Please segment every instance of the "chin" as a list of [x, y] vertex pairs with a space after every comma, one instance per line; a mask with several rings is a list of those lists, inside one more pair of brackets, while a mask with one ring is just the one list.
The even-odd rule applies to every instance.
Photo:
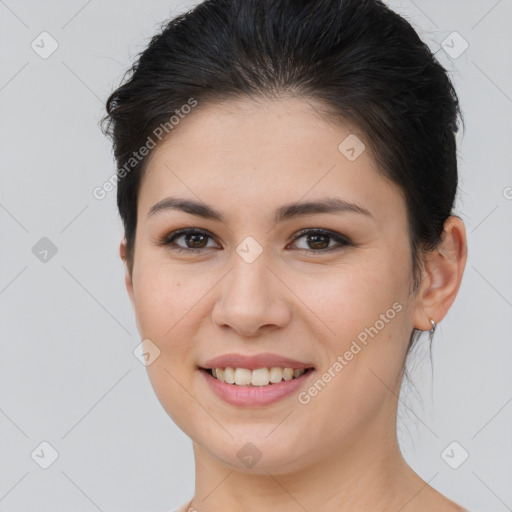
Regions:
[[271, 424], [240, 426], [228, 429], [233, 438], [228, 438], [228, 434], [223, 433], [219, 435], [205, 438], [203, 429], [195, 443], [199, 445], [222, 463], [234, 470], [250, 474], [285, 473], [297, 470], [297, 460], [305, 454], [298, 453], [298, 449], [301, 445], [300, 436], [296, 438], [284, 429], [279, 436], [272, 440], [272, 435], [267, 435], [276, 427], [276, 423]]

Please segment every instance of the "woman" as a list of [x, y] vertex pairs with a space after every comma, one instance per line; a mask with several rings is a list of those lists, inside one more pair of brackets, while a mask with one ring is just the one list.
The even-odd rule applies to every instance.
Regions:
[[196, 471], [196, 495], [179, 510], [314, 511], [458, 511], [465, 510], [422, 480], [402, 458], [396, 436], [397, 402], [407, 354], [425, 330], [431, 337], [456, 298], [466, 262], [467, 244], [463, 221], [452, 213], [457, 187], [456, 141], [458, 100], [447, 74], [409, 24], [378, 0], [209, 0], [170, 21], [141, 54], [124, 82], [108, 99], [105, 132], [112, 137], [118, 168], [118, 206], [125, 229], [119, 252], [126, 266], [126, 283], [145, 351], [150, 381], [164, 409], [193, 442]]

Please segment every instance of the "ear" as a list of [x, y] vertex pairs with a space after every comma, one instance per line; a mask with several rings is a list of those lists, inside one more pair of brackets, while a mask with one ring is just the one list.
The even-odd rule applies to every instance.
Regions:
[[129, 296], [133, 307], [134, 305], [134, 294], [132, 276], [129, 267], [127, 259], [127, 255], [126, 238], [123, 237], [120, 244], [119, 249], [120, 256], [123, 261], [125, 268], [125, 285]]
[[451, 216], [445, 221], [442, 242], [438, 247], [426, 256], [421, 284], [417, 294], [414, 315], [414, 326], [421, 330], [430, 330], [432, 326], [429, 319], [433, 319], [437, 323], [443, 319], [454, 301], [460, 286], [467, 258], [467, 243], [465, 227], [463, 222], [459, 217]]

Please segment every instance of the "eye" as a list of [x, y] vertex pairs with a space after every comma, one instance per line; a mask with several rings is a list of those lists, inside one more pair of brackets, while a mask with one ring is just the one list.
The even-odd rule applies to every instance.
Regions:
[[[203, 249], [212, 247], [212, 245], [208, 245], [209, 240], [212, 240], [212, 236], [207, 232], [193, 228], [194, 229], [183, 229], [172, 233], [168, 235], [162, 240], [161, 244], [167, 246], [172, 250], [178, 252], [186, 251], [193, 252], [197, 252]], [[183, 239], [182, 246], [176, 241]], [[215, 247], [214, 243], [213, 247]]]
[[[331, 252], [353, 244], [347, 237], [335, 232], [323, 229], [309, 229], [300, 230], [295, 236], [292, 243], [304, 239], [302, 247], [299, 246], [298, 252], [305, 254], [323, 254], [327, 252]], [[213, 241], [213, 236], [206, 231], [195, 228], [189, 228], [176, 231], [166, 236], [159, 244], [167, 247], [171, 250], [177, 252], [200, 252], [206, 249], [219, 248]]]
[[332, 251], [340, 249], [344, 246], [349, 246], [353, 245], [349, 239], [338, 233], [322, 229], [303, 229], [294, 238], [293, 243], [304, 238], [304, 242], [302, 247], [299, 246], [299, 251], [307, 254], [332, 252]]

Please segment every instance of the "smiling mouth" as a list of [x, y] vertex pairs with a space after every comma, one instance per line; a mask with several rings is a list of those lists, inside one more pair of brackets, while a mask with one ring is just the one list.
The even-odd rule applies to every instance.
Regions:
[[296, 379], [314, 370], [314, 367], [297, 369], [276, 367], [252, 369], [227, 367], [225, 368], [200, 368], [214, 378], [224, 383], [236, 386], [260, 387], [269, 386], [282, 382]]

